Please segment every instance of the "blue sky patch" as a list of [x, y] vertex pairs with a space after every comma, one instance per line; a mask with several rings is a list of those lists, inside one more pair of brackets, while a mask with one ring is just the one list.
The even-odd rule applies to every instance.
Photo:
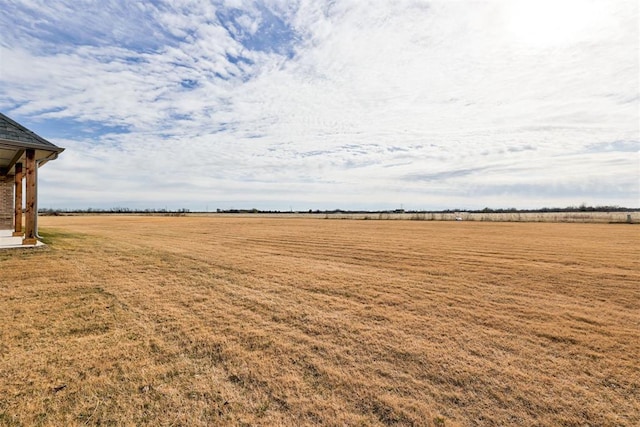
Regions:
[[180, 83], [183, 88], [188, 89], [192, 89], [198, 86], [198, 81], [193, 79], [183, 79]]
[[242, 10], [238, 9], [233, 9], [221, 10], [216, 13], [220, 23], [236, 41], [240, 42], [245, 48], [256, 51], [271, 53], [276, 53], [291, 58], [294, 53], [294, 44], [296, 40], [296, 36], [295, 32], [288, 23], [264, 6], [259, 6], [257, 16], [253, 16]]
[[101, 2], [94, 5], [80, 5], [75, 2], [47, 2], [45, 7], [17, 3], [12, 5], [11, 13], [0, 13], [0, 23], [3, 29], [3, 38], [20, 40], [20, 34], [16, 32], [15, 28], [29, 28], [30, 36], [47, 42], [37, 47], [47, 52], [56, 51], [63, 52], [71, 50], [76, 46], [110, 46], [114, 44], [137, 52], [154, 51], [164, 46], [171, 37], [169, 33], [153, 19], [150, 13], [158, 10], [150, 6], [141, 9], [136, 3], [123, 0]]
[[58, 138], [65, 139], [82, 138], [97, 139], [106, 134], [122, 134], [130, 132], [127, 126], [110, 125], [97, 121], [87, 121], [81, 122], [68, 118], [48, 118], [45, 120], [34, 120], [27, 117], [14, 116], [12, 118], [46, 139], [53, 139]]

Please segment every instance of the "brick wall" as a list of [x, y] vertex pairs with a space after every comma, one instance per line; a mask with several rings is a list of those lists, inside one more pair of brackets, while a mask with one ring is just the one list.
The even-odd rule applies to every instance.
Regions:
[[14, 202], [14, 195], [13, 191], [14, 181], [14, 176], [0, 176], [0, 229], [13, 229]]

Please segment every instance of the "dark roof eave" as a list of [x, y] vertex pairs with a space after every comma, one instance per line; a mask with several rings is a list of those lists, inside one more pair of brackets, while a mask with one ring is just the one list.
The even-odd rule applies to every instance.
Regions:
[[14, 148], [18, 149], [22, 148], [33, 149], [43, 151], [47, 151], [58, 154], [64, 151], [64, 148], [58, 147], [52, 144], [49, 146], [21, 141], [16, 141], [4, 139], [0, 139], [0, 146], [6, 146], [10, 148]]

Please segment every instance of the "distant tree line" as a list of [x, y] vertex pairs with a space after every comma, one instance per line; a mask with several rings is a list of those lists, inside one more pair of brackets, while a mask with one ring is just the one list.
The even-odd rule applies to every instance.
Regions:
[[[306, 214], [388, 214], [397, 213], [418, 214], [441, 214], [465, 212], [470, 213], [494, 213], [498, 214], [511, 213], [551, 213], [574, 212], [633, 212], [640, 211], [640, 208], [631, 208], [605, 205], [601, 206], [589, 206], [582, 204], [578, 206], [558, 207], [545, 207], [537, 209], [495, 208], [486, 207], [480, 210], [460, 209], [432, 210], [406, 210], [402, 209], [384, 210], [345, 210], [341, 209], [297, 211], [261, 210], [256, 208], [246, 209], [216, 209], [216, 213], [235, 214], [281, 214], [285, 213]], [[105, 208], [66, 209], [41, 208], [38, 212], [42, 215], [91, 214], [136, 214], [184, 216], [188, 213], [208, 213], [204, 211], [192, 211], [186, 208], [176, 209], [134, 209], [126, 207]]]
[[117, 207], [105, 209], [101, 208], [90, 208], [92, 207], [84, 209], [63, 209], [41, 208], [37, 211], [41, 215], [53, 215], [78, 214], [147, 214], [151, 215], [155, 214], [174, 215], [184, 215], [190, 212], [190, 209], [183, 208], [175, 210], [167, 209], [133, 209], [126, 207]]
[[252, 209], [217, 209], [216, 213], [239, 214], [248, 214], [252, 213], [269, 214], [274, 214], [291, 213], [302, 214], [306, 213], [313, 214], [378, 214], [405, 213], [409, 214], [418, 213], [441, 214], [465, 212], [470, 213], [545, 213], [578, 212], [629, 212], [640, 211], [640, 208], [631, 208], [616, 206], [605, 205], [601, 206], [589, 206], [582, 204], [578, 206], [558, 207], [545, 207], [537, 209], [495, 208], [486, 207], [479, 210], [462, 209], [428, 210], [407, 210], [403, 209], [383, 210], [345, 210], [341, 209], [323, 210], [293, 211], [266, 210]]
[[545, 207], [537, 209], [518, 209], [514, 208], [502, 209], [494, 209], [486, 207], [481, 210], [465, 210], [465, 212], [474, 213], [545, 213], [578, 212], [617, 212], [636, 211], [640, 211], [640, 208], [629, 208], [617, 206], [604, 205], [602, 206], [588, 206], [584, 204], [577, 206], [570, 206], [562, 208], [556, 207], [549, 208]]

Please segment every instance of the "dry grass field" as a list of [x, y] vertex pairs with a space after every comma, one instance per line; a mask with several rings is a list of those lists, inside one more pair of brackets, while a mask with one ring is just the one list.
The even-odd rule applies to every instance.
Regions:
[[235, 425], [568, 425], [640, 426], [640, 225], [331, 220], [313, 219], [82, 216], [40, 218], [40, 229], [50, 246], [43, 249], [0, 251], [0, 425], [141, 425], [174, 426]]

